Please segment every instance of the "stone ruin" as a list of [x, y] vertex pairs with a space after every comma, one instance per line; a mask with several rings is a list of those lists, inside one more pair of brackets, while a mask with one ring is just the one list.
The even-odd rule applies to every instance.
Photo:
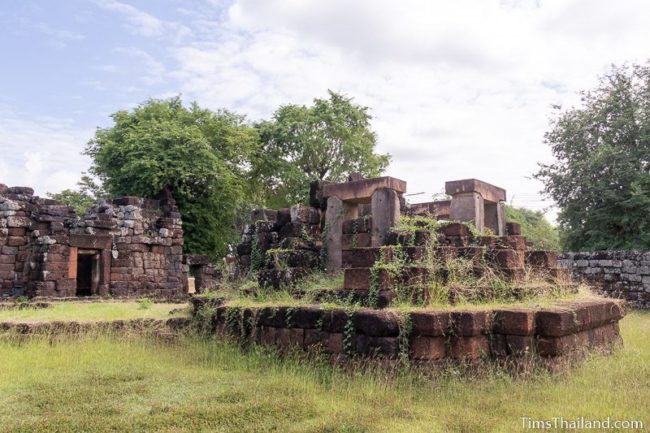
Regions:
[[[389, 309], [398, 289], [409, 288], [414, 302], [426, 301], [430, 270], [423, 259], [440, 261], [444, 277], [446, 260], [460, 258], [471, 264], [473, 273], [494, 272], [517, 289], [532, 272], [551, 289], [560, 285], [572, 286], [568, 269], [558, 266], [555, 252], [534, 250], [521, 233], [519, 225], [505, 222], [506, 190], [475, 179], [446, 182], [446, 192], [452, 199], [408, 206], [405, 202], [406, 182], [390, 177], [365, 179], [355, 176], [345, 183], [316, 183], [311, 185], [309, 204], [278, 210], [256, 209], [237, 249], [237, 261], [241, 274], [257, 271], [259, 285], [273, 288], [292, 287], [293, 296], [300, 296], [300, 277], [320, 268], [332, 273], [345, 273], [339, 299], [356, 301], [371, 308], [325, 308], [320, 305], [231, 307], [219, 298], [192, 298], [194, 315], [211, 318], [206, 327], [212, 332], [283, 349], [294, 347], [308, 349], [317, 348], [337, 359], [355, 356], [409, 359], [418, 363], [436, 363], [449, 360], [473, 363], [483, 359], [502, 360], [517, 368], [539, 362], [552, 369], [560, 369], [592, 350], [608, 351], [621, 343], [618, 322], [626, 313], [620, 301], [593, 298], [559, 301], [548, 307], [511, 307], [439, 309], [428, 307], [405, 312]], [[402, 268], [390, 272], [377, 264], [390, 263], [398, 253], [406, 258]], [[415, 224], [422, 223], [422, 228], [399, 228], [402, 215], [430, 217], [424, 219], [410, 218]], [[427, 226], [433, 217], [438, 223]], [[372, 293], [377, 302], [370, 303]]]
[[[331, 273], [344, 271], [344, 289], [361, 296], [370, 289], [371, 267], [384, 256], [392, 254], [391, 246], [397, 246], [406, 253], [411, 265], [404, 269], [404, 275], [378, 275], [383, 298], [390, 297], [390, 288], [397, 282], [389, 280], [397, 278], [409, 285], [422, 285], [427, 276], [428, 270], [416, 264], [431, 252], [426, 248], [434, 241], [435, 248], [434, 255], [442, 259], [459, 257], [485, 263], [507, 279], [516, 281], [524, 278], [526, 267], [542, 270], [553, 280], [567, 279], [569, 275], [566, 269], [557, 266], [557, 256], [555, 252], [533, 250], [527, 243], [517, 224], [505, 222], [504, 203], [506, 199], [506, 190], [476, 179], [452, 181], [446, 183], [446, 191], [452, 199], [412, 205], [405, 204], [406, 182], [390, 177], [367, 179], [356, 177], [346, 183], [312, 183], [309, 205], [297, 205], [281, 210], [257, 209], [252, 212], [252, 224], [247, 226], [237, 250], [239, 266], [242, 274], [251, 269], [258, 270], [258, 279], [261, 286], [269, 287], [293, 286], [297, 280], [319, 267]], [[415, 215], [431, 217], [441, 222], [435, 239], [431, 240], [432, 233], [425, 228], [401, 234], [397, 229], [402, 215]]]
[[215, 275], [205, 261], [189, 258], [183, 259], [183, 233], [181, 216], [170, 193], [165, 191], [157, 200], [132, 197], [124, 197], [100, 201], [88, 211], [83, 218], [79, 218], [74, 209], [52, 200], [34, 196], [31, 187], [8, 187], [0, 183], [0, 297], [54, 297], [61, 298], [81, 296], [141, 297], [148, 296], [171, 299], [187, 296], [187, 267], [194, 268], [207, 284], [213, 284], [208, 275]]

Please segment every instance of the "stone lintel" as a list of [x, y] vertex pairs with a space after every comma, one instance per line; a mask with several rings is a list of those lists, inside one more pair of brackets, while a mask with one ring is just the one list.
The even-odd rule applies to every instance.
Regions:
[[334, 184], [327, 184], [323, 186], [323, 198], [336, 197], [343, 201], [357, 204], [366, 203], [370, 203], [372, 195], [377, 189], [386, 188], [392, 189], [401, 194], [406, 192], [406, 182], [396, 178], [386, 176], [377, 178], [360, 180]]
[[100, 249], [104, 250], [111, 249], [112, 245], [112, 237], [109, 235], [104, 235], [74, 234], [70, 234], [68, 242], [70, 246], [76, 247], [84, 249]]
[[506, 191], [502, 188], [493, 185], [476, 179], [465, 179], [463, 180], [449, 181], [445, 183], [445, 190], [446, 194], [453, 195], [464, 193], [475, 192], [480, 194], [485, 201], [496, 203], [506, 200]]

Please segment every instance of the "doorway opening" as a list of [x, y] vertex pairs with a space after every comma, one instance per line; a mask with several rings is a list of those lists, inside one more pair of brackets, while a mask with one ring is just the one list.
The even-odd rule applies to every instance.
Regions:
[[99, 261], [100, 253], [94, 250], [79, 250], [77, 258], [76, 296], [91, 296], [97, 294], [97, 289], [99, 281]]

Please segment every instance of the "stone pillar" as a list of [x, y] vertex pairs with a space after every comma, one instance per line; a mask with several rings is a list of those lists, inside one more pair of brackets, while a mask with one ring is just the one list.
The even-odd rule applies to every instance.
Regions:
[[342, 266], [342, 225], [344, 220], [358, 218], [358, 205], [344, 202], [336, 197], [332, 196], [327, 199], [327, 207], [325, 219], [326, 229], [327, 234], [326, 238], [327, 258], [327, 271], [331, 273], [338, 272]]
[[497, 223], [498, 231], [497, 236], [506, 236], [506, 218], [505, 203], [500, 201], [497, 205]]
[[400, 216], [400, 200], [399, 196], [395, 190], [388, 188], [382, 188], [376, 190], [371, 197], [372, 233], [372, 238], [371, 243], [372, 247], [379, 247], [384, 245], [390, 228], [398, 224]]
[[478, 192], [467, 192], [463, 193], [453, 194], [450, 207], [450, 219], [455, 221], [470, 222], [474, 224], [478, 230], [482, 232], [484, 227], [484, 203], [483, 198]]

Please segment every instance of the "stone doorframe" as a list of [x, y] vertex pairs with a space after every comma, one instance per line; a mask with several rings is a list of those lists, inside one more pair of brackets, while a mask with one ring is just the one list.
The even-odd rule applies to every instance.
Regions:
[[474, 224], [479, 231], [483, 232], [485, 228], [489, 228], [497, 236], [505, 236], [505, 212], [504, 203], [506, 199], [506, 190], [476, 179], [463, 179], [465, 180], [449, 181], [445, 183], [445, 193], [452, 196], [449, 215], [450, 220], [470, 222]]
[[101, 296], [109, 294], [112, 253], [111, 251], [113, 242], [111, 235], [100, 235], [70, 234], [68, 242], [70, 250], [69, 260], [68, 277], [76, 281], [77, 273], [77, 261], [79, 252], [86, 253], [91, 251], [98, 255], [98, 268], [96, 286], [93, 282], [93, 288], [96, 292], [91, 294]]
[[399, 222], [400, 214], [400, 195], [406, 192], [406, 182], [392, 177], [370, 178], [341, 183], [324, 185], [322, 190], [323, 198], [327, 199], [327, 206], [325, 218], [326, 245], [322, 246], [327, 249], [327, 272], [336, 272], [340, 270], [342, 265], [342, 221], [359, 218], [359, 204], [370, 204], [372, 221], [371, 244], [374, 248], [385, 244], [388, 230]]

